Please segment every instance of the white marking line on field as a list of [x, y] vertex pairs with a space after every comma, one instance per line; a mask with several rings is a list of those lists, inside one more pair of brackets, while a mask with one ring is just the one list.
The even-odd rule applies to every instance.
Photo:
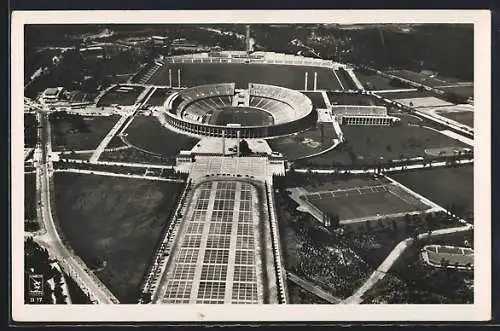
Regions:
[[336, 70], [332, 69], [332, 70], [334, 74], [342, 89], [345, 89], [336, 72]]

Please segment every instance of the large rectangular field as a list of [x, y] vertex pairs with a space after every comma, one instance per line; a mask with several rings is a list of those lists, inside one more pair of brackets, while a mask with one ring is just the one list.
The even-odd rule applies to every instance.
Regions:
[[171, 131], [160, 124], [160, 123], [155, 117], [149, 116], [136, 116], [126, 130], [126, 138], [129, 143], [138, 148], [152, 153], [168, 157], [175, 157], [180, 150], [191, 150], [199, 140], [188, 136]]
[[92, 150], [96, 148], [113, 127], [120, 117], [117, 115], [105, 116], [85, 117], [70, 114], [64, 115], [58, 115], [55, 113], [50, 115], [52, 146], [55, 151], [68, 150]]
[[172, 69], [172, 86], [178, 86], [177, 69], [181, 69], [181, 78], [180, 85], [189, 87], [206, 84], [228, 82], [236, 82], [236, 88], [248, 88], [248, 84], [252, 82], [286, 87], [301, 90], [305, 89], [305, 73], [308, 72], [308, 84], [307, 89], [312, 90], [314, 86], [313, 80], [314, 72], [317, 72], [317, 88], [330, 90], [341, 89], [340, 83], [330, 68], [298, 66], [292, 65], [249, 64], [233, 63], [235, 64], [219, 63], [198, 63], [194, 64], [167, 64], [162, 67], [148, 80], [147, 84], [164, 85], [169, 85], [168, 69]]
[[436, 113], [444, 117], [451, 119], [455, 121], [466, 125], [470, 127], [474, 127], [474, 112], [470, 111], [456, 111], [450, 112], [446, 111], [436, 110]]
[[295, 160], [317, 154], [327, 150], [332, 147], [334, 143], [333, 139], [338, 138], [336, 133], [331, 123], [323, 123], [318, 125], [318, 127], [314, 127], [305, 131], [290, 135], [267, 140], [267, 142], [273, 151], [281, 152], [288, 160]]
[[419, 211], [424, 211], [431, 208], [419, 199], [401, 188], [392, 184], [385, 184], [378, 186], [366, 186], [362, 185], [353, 188], [328, 191], [324, 191], [312, 194], [306, 195], [303, 198], [321, 211], [333, 215], [338, 215], [340, 220], [362, 219], [363, 218]]
[[391, 175], [391, 177], [406, 186], [429, 199], [444, 207], [454, 204], [456, 209], [457, 214], [470, 220], [473, 220], [474, 202], [474, 196], [473, 165], [465, 165], [459, 167], [439, 168], [420, 170], [407, 171], [403, 173], [396, 173]]
[[77, 255], [81, 257], [86, 263], [122, 303], [136, 303], [144, 273], [147, 269], [163, 228], [168, 224], [171, 211], [175, 208], [176, 198], [184, 184], [176, 182], [159, 182], [136, 179], [69, 173], [55, 173], [55, 215], [65, 238]]
[[366, 106], [383, 105], [383, 102], [380, 101], [372, 96], [359, 94], [343, 93], [331, 92], [327, 92], [327, 95], [331, 104], [334, 105], [357, 105]]

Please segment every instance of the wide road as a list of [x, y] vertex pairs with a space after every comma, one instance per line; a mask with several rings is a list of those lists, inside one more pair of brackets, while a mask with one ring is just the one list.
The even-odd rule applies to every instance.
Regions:
[[92, 296], [95, 301], [106, 304], [119, 303], [112, 293], [99, 281], [97, 277], [88, 270], [83, 262], [77, 257], [73, 255], [63, 243], [57, 231], [52, 215], [50, 200], [50, 189], [53, 171], [52, 164], [50, 157], [51, 151], [50, 130], [47, 115], [42, 115], [42, 119], [41, 123], [42, 129], [41, 143], [42, 155], [42, 159], [40, 163], [41, 171], [41, 207], [42, 219], [46, 233], [34, 240], [45, 242], [50, 248], [50, 252], [55, 255], [67, 273], [74, 278], [77, 283]]

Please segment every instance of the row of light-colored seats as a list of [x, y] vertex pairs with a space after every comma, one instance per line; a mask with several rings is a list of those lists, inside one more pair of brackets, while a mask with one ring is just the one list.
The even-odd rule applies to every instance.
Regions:
[[250, 106], [266, 110], [273, 115], [275, 125], [278, 124], [290, 121], [294, 119], [296, 112], [294, 108], [287, 104], [283, 102], [274, 99], [262, 97], [252, 96], [250, 100]]

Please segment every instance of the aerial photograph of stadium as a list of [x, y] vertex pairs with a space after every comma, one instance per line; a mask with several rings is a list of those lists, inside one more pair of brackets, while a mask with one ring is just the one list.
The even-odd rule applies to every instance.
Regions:
[[138, 24], [31, 24], [24, 27], [24, 304], [61, 305], [96, 304], [178, 305], [187, 304], [327, 304], [474, 304], [474, 33], [474, 24]]

